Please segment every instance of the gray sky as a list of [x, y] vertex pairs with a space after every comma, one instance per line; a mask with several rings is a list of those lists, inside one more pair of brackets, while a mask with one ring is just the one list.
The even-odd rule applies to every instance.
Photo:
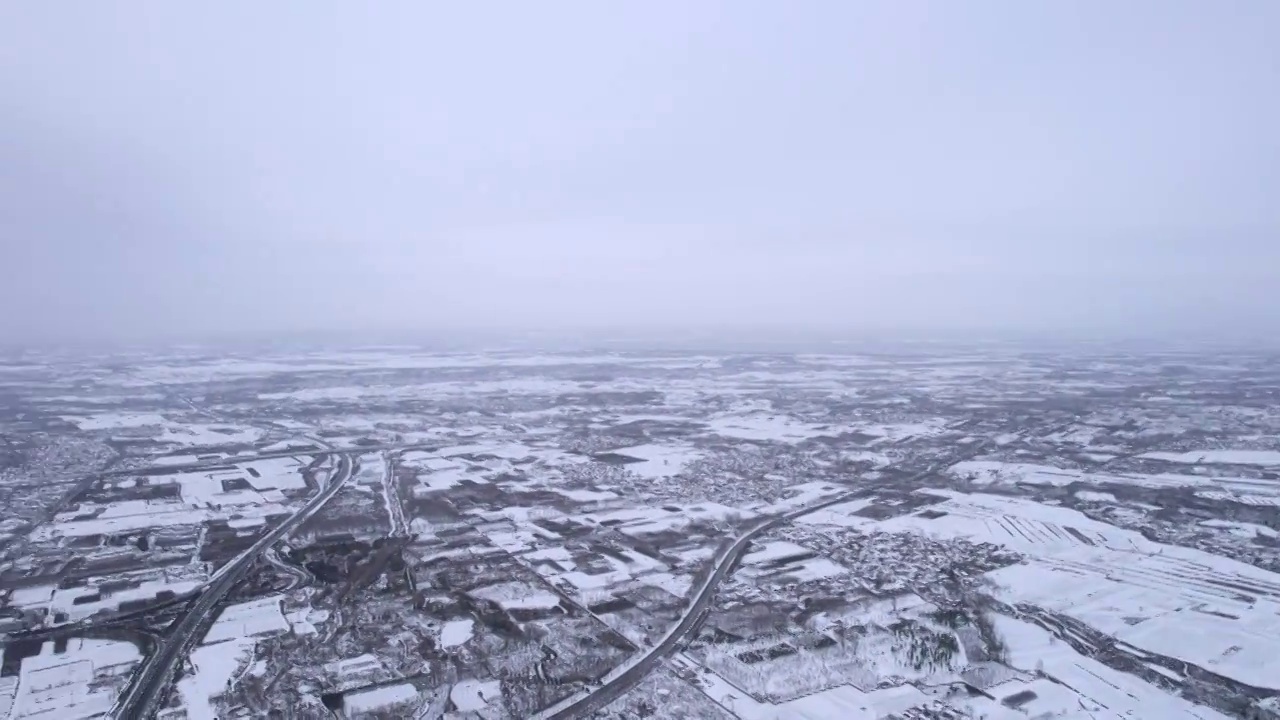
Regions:
[[830, 330], [1002, 330], [1126, 334], [1276, 333], [1280, 328], [1280, 2], [681, 2], [413, 3], [2, 3], [0, 25], [0, 335], [10, 340], [252, 333], [325, 329], [809, 327]]

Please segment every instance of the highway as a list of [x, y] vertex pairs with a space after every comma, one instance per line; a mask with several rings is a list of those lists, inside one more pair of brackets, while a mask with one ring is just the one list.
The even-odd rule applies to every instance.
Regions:
[[715, 559], [715, 568], [699, 588], [679, 623], [641, 657], [628, 663], [624, 670], [584, 695], [570, 698], [534, 716], [536, 720], [563, 720], [590, 715], [620, 697], [635, 686], [663, 659], [674, 652], [687, 636], [699, 627], [719, 585], [734, 569], [753, 539], [766, 532], [806, 514], [850, 500], [865, 494], [865, 489], [841, 494], [817, 504], [801, 508], [760, 521], [732, 543], [719, 551]]
[[[715, 569], [702, 584], [678, 624], [642, 656], [627, 662], [613, 677], [608, 677], [603, 684], [580, 695], [568, 698], [534, 716], [533, 720], [564, 720], [586, 716], [601, 709], [633, 688], [660, 662], [675, 651], [687, 636], [697, 630], [709, 608], [718, 586], [734, 569], [753, 539], [766, 532], [810, 513], [866, 495], [867, 488], [842, 493], [816, 504], [803, 507], [759, 521], [731, 544], [718, 552], [714, 559]], [[980, 444], [959, 458], [936, 464], [903, 480], [903, 484], [909, 484], [937, 472], [939, 466], [947, 466], [959, 460], [976, 456], [985, 446]]]
[[111, 713], [111, 717], [141, 720], [154, 717], [165, 701], [176, 669], [207, 630], [220, 601], [244, 576], [266, 549], [284, 538], [303, 522], [320, 510], [350, 479], [354, 467], [351, 454], [337, 454], [338, 463], [327, 484], [304, 506], [216, 572], [185, 614], [172, 626], [159, 646], [133, 675], [129, 686], [117, 702]]

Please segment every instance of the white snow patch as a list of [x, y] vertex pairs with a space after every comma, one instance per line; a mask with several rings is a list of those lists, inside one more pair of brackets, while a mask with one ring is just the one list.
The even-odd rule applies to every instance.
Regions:
[[719, 675], [681, 653], [673, 657], [673, 662], [683, 670], [697, 673], [700, 688], [714, 701], [726, 708], [732, 708], [733, 715], [744, 720], [874, 720], [892, 716], [929, 702], [930, 698], [912, 685], [907, 684], [864, 692], [847, 683], [780, 704], [760, 703]]
[[796, 582], [803, 583], [847, 575], [849, 570], [826, 558], [813, 558], [786, 569], [785, 574], [788, 578], [793, 578]]
[[914, 439], [931, 437], [943, 433], [946, 428], [946, 421], [940, 417], [917, 422], [905, 422], [863, 426], [854, 428], [857, 431], [864, 434], [878, 436], [881, 440], [875, 441], [877, 445], [887, 442], [891, 444]]
[[1280, 537], [1280, 533], [1268, 527], [1252, 523], [1221, 520], [1207, 520], [1199, 523], [1200, 526], [1227, 530], [1232, 534], [1242, 537], [1251, 538], [1261, 535], [1265, 537], [1274, 538]]
[[846, 491], [846, 489], [832, 484], [814, 481], [797, 485], [787, 488], [787, 497], [771, 504], [751, 507], [753, 511], [759, 514], [779, 514], [793, 511], [808, 507]]
[[56, 586], [49, 584], [14, 589], [11, 594], [9, 604], [16, 607], [47, 605], [53, 598]]
[[416, 700], [418, 696], [418, 692], [415, 686], [410, 683], [400, 683], [367, 690], [352, 692], [343, 696], [343, 709], [350, 715], [372, 712], [400, 704]]
[[496, 680], [484, 681], [469, 678], [454, 685], [450, 692], [450, 699], [459, 712], [477, 712], [483, 710], [491, 703], [501, 698], [500, 682]]
[[553, 488], [555, 492], [577, 502], [592, 502], [615, 499], [619, 496], [611, 491], [595, 491], [583, 489], [575, 489]]
[[1076, 498], [1086, 502], [1113, 503], [1118, 502], [1113, 493], [1088, 491], [1079, 491], [1075, 493]]
[[210, 702], [214, 698], [222, 696], [231, 686], [233, 678], [239, 669], [247, 665], [252, 658], [256, 643], [253, 638], [237, 638], [201, 646], [192, 651], [189, 658], [195, 672], [179, 681], [177, 688], [189, 717], [194, 718], [217, 718], [218, 714]]
[[441, 647], [448, 648], [459, 646], [464, 644], [471, 639], [474, 625], [474, 620], [470, 619], [448, 621], [441, 629]]
[[838, 504], [797, 517], [796, 522], [808, 524], [823, 525], [834, 525], [848, 527], [858, 527], [874, 522], [872, 519], [856, 515], [855, 513], [870, 505], [874, 502], [874, 498], [864, 498]]
[[204, 640], [206, 644], [228, 639], [267, 635], [289, 631], [290, 626], [281, 609], [282, 595], [276, 595], [268, 597], [226, 606], [210, 628]]
[[1008, 661], [1013, 667], [1030, 672], [1041, 671], [1059, 683], [1056, 687], [1072, 689], [1079, 699], [1076, 708], [1099, 717], [1148, 717], [1166, 720], [1227, 720], [1225, 716], [1205, 706], [1196, 705], [1147, 683], [1132, 674], [1117, 671], [1097, 661], [1076, 652], [1069, 643], [1055, 638], [1039, 626], [1001, 615], [993, 615], [994, 626], [1008, 648]]
[[755, 513], [717, 503], [706, 502], [695, 505], [673, 505], [656, 508], [627, 508], [597, 513], [587, 513], [576, 517], [579, 521], [592, 524], [608, 524], [618, 531], [633, 536], [676, 530], [696, 521], [722, 521], [732, 517], [745, 518], [753, 517]]
[[647, 444], [613, 450], [613, 453], [641, 460], [643, 462], [629, 463], [624, 467], [629, 471], [646, 478], [654, 479], [676, 475], [692, 462], [702, 457], [702, 452], [690, 446], [678, 445]]
[[710, 431], [721, 436], [750, 440], [795, 443], [822, 435], [830, 430], [819, 430], [819, 426], [803, 423], [786, 416], [761, 414], [719, 416], [708, 420]]
[[1038, 465], [973, 460], [958, 463], [948, 468], [948, 473], [961, 478], [966, 478], [975, 484], [1011, 484], [1022, 483], [1040, 485], [1063, 486], [1086, 480], [1084, 472], [1073, 470], [1068, 470]]
[[169, 421], [161, 415], [150, 413], [103, 413], [86, 417], [68, 416], [63, 416], [62, 419], [75, 424], [80, 430], [89, 431], [159, 426], [166, 425]]
[[808, 548], [786, 541], [771, 541], [765, 545], [745, 555], [742, 560], [743, 565], [754, 565], [796, 556], [813, 555], [814, 551]]
[[10, 718], [52, 718], [73, 720], [105, 716], [117, 699], [116, 683], [111, 679], [127, 674], [141, 659], [141, 654], [135, 646], [126, 642], [73, 637], [64, 652], [56, 654], [53, 641], [45, 642], [39, 655], [23, 659], [20, 666], [16, 690], [12, 700]]
[[[135, 587], [128, 587], [105, 594], [99, 593], [95, 587], [76, 587], [56, 590], [48, 603], [48, 607], [51, 613], [65, 613], [70, 621], [79, 621], [103, 610], [113, 610], [125, 601], [138, 600], [153, 600], [160, 591], [169, 591], [181, 595], [193, 590], [202, 584], [196, 580], [171, 580], [161, 577], [142, 581]], [[96, 594], [101, 595], [98, 600], [76, 604], [76, 599]]]
[[1140, 458], [1160, 460], [1177, 463], [1198, 464], [1235, 464], [1269, 466], [1280, 465], [1280, 451], [1266, 450], [1203, 450], [1205, 451], [1173, 452], [1152, 452], [1141, 454]]
[[551, 609], [559, 606], [561, 600], [556, 594], [544, 589], [535, 588], [526, 583], [518, 581], [513, 581], [472, 590], [468, 594], [473, 597], [494, 602], [506, 610], [517, 609]]
[[687, 596], [692, 586], [692, 576], [684, 574], [674, 574], [662, 572], [646, 574], [638, 579], [641, 583], [662, 589], [679, 599]]
[[844, 461], [856, 463], [869, 463], [876, 467], [884, 467], [890, 465], [893, 461], [887, 455], [877, 452], [862, 450], [843, 451], [839, 456]]
[[318, 633], [317, 624], [321, 624], [329, 620], [331, 612], [326, 609], [305, 608], [289, 613], [286, 618], [294, 634], [301, 636], [313, 635]]
[[232, 444], [252, 444], [262, 437], [264, 431], [258, 428], [249, 426], [237, 426], [194, 424], [171, 424], [167, 425], [158, 440], [162, 442], [194, 447], [227, 445]]
[[[290, 457], [258, 460], [245, 464], [244, 478], [255, 489], [261, 491], [272, 489], [283, 490], [305, 489], [307, 487], [305, 479], [302, 474], [305, 464], [296, 459]], [[246, 468], [253, 468], [260, 477], [255, 478]]]

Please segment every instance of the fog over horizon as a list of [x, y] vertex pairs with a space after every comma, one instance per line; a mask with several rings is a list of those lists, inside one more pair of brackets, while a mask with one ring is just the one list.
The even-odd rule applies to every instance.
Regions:
[[1271, 339], [1280, 331], [1280, 3], [1250, 2], [1008, 3], [672, 2], [467, 5], [294, 3], [9, 3], [0, 8], [0, 226], [3, 230], [0, 335], [6, 343], [324, 334], [445, 335], [455, 331], [629, 334], [811, 332], [818, 335], [1002, 335]]

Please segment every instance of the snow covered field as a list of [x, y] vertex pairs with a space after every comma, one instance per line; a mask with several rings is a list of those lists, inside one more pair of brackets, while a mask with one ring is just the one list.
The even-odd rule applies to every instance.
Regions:
[[348, 693], [343, 696], [343, 708], [345, 712], [353, 716], [364, 713], [371, 713], [377, 711], [386, 711], [388, 708], [418, 700], [418, 689], [410, 683], [397, 683], [372, 689]]
[[166, 425], [170, 421], [161, 415], [152, 413], [121, 413], [103, 413], [85, 417], [66, 416], [62, 418], [76, 425], [79, 429], [87, 431], [95, 431], [145, 427]]
[[855, 528], [874, 523], [872, 519], [854, 514], [874, 503], [874, 498], [865, 498], [837, 504], [799, 517], [796, 521], [803, 524], [824, 525], [834, 525]]
[[926, 704], [931, 699], [911, 684], [865, 692], [847, 684], [838, 686], [785, 703], [775, 704], [759, 702], [713, 671], [704, 669], [702, 665], [686, 655], [678, 654], [672, 661], [677, 668], [697, 669], [700, 688], [711, 699], [743, 720], [829, 720], [833, 718], [844, 720], [876, 720]]
[[117, 641], [73, 637], [61, 651], [50, 641], [44, 643], [39, 654], [22, 660], [8, 718], [15, 720], [29, 718], [43, 720], [75, 720], [104, 717], [114, 704], [127, 675], [141, 660], [141, 653], [133, 644]]
[[622, 455], [642, 461], [627, 464], [625, 469], [647, 478], [658, 478], [667, 477], [680, 473], [686, 465], [702, 456], [701, 452], [691, 446], [646, 444], [612, 450], [614, 454]]
[[1126, 485], [1141, 488], [1155, 489], [1187, 487], [1197, 489], [1202, 496], [1217, 498], [1255, 505], [1280, 505], [1280, 481], [1276, 480], [1178, 473], [1136, 474], [1132, 473], [1095, 473], [1036, 464], [981, 460], [972, 460], [953, 464], [947, 473], [958, 478], [967, 479], [975, 485], [1018, 485], [1066, 486], [1074, 483]]
[[752, 512], [711, 502], [685, 506], [664, 506], [660, 508], [632, 508], [579, 515], [574, 519], [594, 525], [605, 525], [614, 527], [620, 532], [636, 536], [676, 530], [695, 521], [722, 521], [732, 518], [749, 518], [755, 516]]
[[464, 644], [470, 640], [473, 633], [474, 622], [471, 618], [446, 622], [441, 630], [440, 643], [442, 648], [453, 648]]
[[1270, 450], [1203, 450], [1205, 451], [1173, 452], [1149, 452], [1139, 456], [1143, 458], [1188, 464], [1226, 464], [1272, 466], [1280, 466], [1280, 451]]
[[1086, 481], [1086, 475], [1081, 471], [1065, 470], [1037, 465], [974, 460], [961, 462], [950, 467], [949, 473], [958, 477], [969, 478], [977, 485], [1026, 483], [1036, 485], [1068, 485], [1075, 482]]
[[1009, 567], [989, 574], [1005, 601], [1030, 603], [1069, 615], [1145, 651], [1176, 657], [1253, 686], [1280, 688], [1280, 575], [1201, 551], [1151, 542], [1135, 532], [1094, 521], [1075, 511], [1012, 498], [930, 490], [948, 500], [931, 508], [948, 514], [932, 519], [911, 515], [878, 523], [877, 528], [890, 532], [907, 530], [942, 537], [959, 537], [1005, 545], [1032, 557], [1028, 564]]
[[[1041, 671], [1057, 682], [1049, 685], [1013, 682], [989, 690], [1000, 701], [1030, 688], [1035, 692], [1034, 704], [1025, 708], [1034, 717], [1070, 718], [1074, 717], [1104, 719], [1158, 718], [1162, 720], [1227, 720], [1225, 715], [1174, 696], [1131, 675], [1114, 670], [1102, 663], [1079, 654], [1068, 643], [1058, 640], [1039, 626], [997, 614], [994, 625], [1007, 645], [1010, 665], [1029, 672]], [[974, 709], [981, 712], [984, 704], [976, 702]]]
[[557, 608], [561, 601], [558, 595], [543, 588], [535, 587], [523, 582], [513, 581], [469, 591], [469, 595], [478, 599], [494, 602], [505, 610], [519, 609], [524, 610], [538, 609], [543, 610]]
[[291, 626], [281, 610], [282, 596], [275, 595], [226, 606], [222, 610], [190, 657], [194, 673], [178, 681], [177, 690], [189, 718], [217, 718], [219, 714], [215, 701], [232, 689], [243, 674], [252, 670], [259, 639], [291, 631]]

